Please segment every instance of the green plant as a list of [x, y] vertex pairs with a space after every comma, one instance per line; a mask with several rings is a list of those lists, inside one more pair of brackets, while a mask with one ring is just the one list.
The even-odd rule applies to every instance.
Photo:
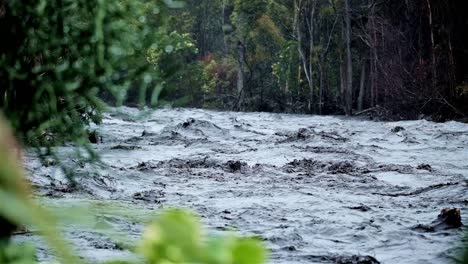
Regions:
[[190, 94], [190, 88], [191, 84], [189, 81], [183, 82], [186, 80], [194, 81], [197, 75], [196, 68], [197, 65], [187, 64], [187, 58], [195, 56], [198, 52], [193, 40], [189, 34], [182, 34], [174, 31], [170, 33], [160, 32], [156, 40], [147, 51], [147, 61], [153, 66], [153, 70], [155, 74], [157, 84], [156, 88], [152, 91], [149, 97], [145, 90], [140, 90], [139, 96], [140, 100], [147, 101], [146, 98], [150, 98], [149, 104], [154, 107], [161, 105], [160, 99], [164, 100], [166, 95], [170, 95], [173, 98], [181, 98]]
[[261, 264], [266, 262], [267, 254], [262, 244], [255, 239], [238, 237], [232, 234], [222, 236], [220, 235], [206, 236], [197, 217], [192, 214], [182, 210], [173, 209], [164, 212], [152, 223], [148, 227], [144, 234], [142, 242], [138, 250], [150, 264], [176, 264], [180, 263], [207, 264]]
[[6, 242], [2, 241], [0, 244], [0, 263], [9, 264], [34, 264], [35, 254], [35, 250], [33, 246], [29, 245], [20, 245]]
[[19, 158], [15, 150], [16, 144], [15, 139], [11, 131], [0, 115], [0, 147], [0, 199], [2, 202], [0, 204], [0, 263], [25, 263], [32, 255], [32, 250], [28, 247], [23, 247], [9, 243], [9, 237], [15, 226], [33, 226], [39, 230], [44, 236], [45, 240], [56, 250], [58, 258], [65, 263], [79, 263], [77, 258], [73, 256], [67, 244], [59, 234], [56, 228], [58, 222], [41, 208], [34, 203], [30, 196], [30, 191], [25, 181], [24, 172], [20, 163]]

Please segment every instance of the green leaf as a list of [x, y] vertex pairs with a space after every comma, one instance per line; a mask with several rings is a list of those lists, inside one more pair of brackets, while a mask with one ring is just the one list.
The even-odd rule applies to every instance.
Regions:
[[266, 259], [266, 253], [263, 247], [260, 242], [254, 239], [250, 238], [240, 238], [236, 243], [233, 249], [233, 255], [234, 259], [233, 263], [238, 264], [260, 264], [265, 263]]

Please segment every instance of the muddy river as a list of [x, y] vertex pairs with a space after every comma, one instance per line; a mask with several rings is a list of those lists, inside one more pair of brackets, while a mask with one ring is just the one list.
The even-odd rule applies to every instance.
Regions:
[[[63, 222], [64, 235], [73, 243], [84, 258], [97, 262], [119, 258], [136, 258], [126, 247], [139, 239], [145, 223], [162, 208], [175, 207], [189, 208], [199, 214], [211, 233], [234, 229], [243, 234], [261, 237], [271, 251], [270, 263], [286, 264], [301, 263], [451, 263], [458, 254], [465, 228], [443, 229], [428, 228], [443, 208], [460, 208], [463, 221], [468, 214], [468, 125], [456, 122], [436, 123], [426, 121], [378, 122], [342, 117], [255, 113], [220, 112], [189, 109], [166, 109], [143, 113], [131, 108], [118, 108], [105, 115], [103, 124], [96, 128], [103, 140], [94, 146], [104, 165], [99, 167], [79, 162], [71, 158], [64, 162], [76, 166], [75, 173], [81, 187], [72, 187], [54, 163], [43, 165], [30, 153], [27, 158], [27, 167], [40, 202], [51, 209], [76, 219]], [[15, 240], [35, 243], [38, 247], [40, 261], [54, 258], [39, 237], [33, 232], [16, 236]], [[72, 146], [56, 148], [63, 157], [75, 151]]]

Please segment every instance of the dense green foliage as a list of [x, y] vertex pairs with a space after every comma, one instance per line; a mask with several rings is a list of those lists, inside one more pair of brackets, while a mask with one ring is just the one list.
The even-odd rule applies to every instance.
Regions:
[[25, 180], [25, 175], [21, 165], [21, 162], [13, 149], [15, 140], [13, 134], [1, 116], [0, 119], [0, 151], [0, 199], [3, 203], [0, 203], [0, 263], [31, 263], [31, 257], [35, 257], [33, 251], [30, 247], [12, 244], [9, 244], [9, 238], [17, 226], [33, 226], [39, 230], [44, 236], [46, 241], [55, 249], [60, 260], [66, 263], [77, 263], [76, 259], [71, 253], [67, 245], [58, 233], [56, 228], [57, 222], [47, 213], [33, 202], [30, 196], [30, 191]]
[[121, 105], [129, 90], [135, 90], [143, 95], [139, 97], [142, 104], [145, 100], [146, 92], [152, 94], [158, 82], [167, 77], [166, 69], [160, 70], [162, 64], [166, 64], [169, 60], [160, 54], [162, 50], [169, 54], [187, 48], [187, 44], [181, 47], [179, 41], [185, 43], [187, 35], [167, 34], [165, 27], [167, 7], [182, 6], [178, 1], [113, 1], [101, 0], [96, 2], [69, 0], [39, 1], [15, 1], [0, 1], [0, 33], [4, 39], [9, 39], [0, 44], [0, 106], [20, 138], [29, 146], [46, 146], [59, 145], [69, 141], [85, 146], [87, 136], [85, 126], [90, 122], [99, 122], [101, 112], [104, 106], [102, 98]]
[[141, 106], [151, 103], [155, 105], [164, 83], [181, 63], [177, 56], [186, 56], [190, 53], [196, 53], [196, 49], [187, 34], [169, 33], [166, 26], [168, 9], [182, 7], [182, 2], [165, 0], [149, 1], [140, 0], [136, 1], [124, 0], [114, 1], [100, 0], [95, 3], [83, 0], [25, 1], [0, 1], [0, 33], [6, 41], [0, 42], [0, 107], [3, 113], [10, 122], [17, 136], [25, 146], [34, 148], [41, 157], [52, 156], [64, 169], [70, 180], [73, 168], [61, 165], [60, 159], [53, 150], [54, 146], [73, 142], [76, 146], [74, 155], [81, 160], [94, 161], [98, 159], [88, 142], [99, 140], [99, 136], [88, 130], [89, 123], [99, 123], [106, 103], [120, 105], [125, 102]]
[[[200, 73], [195, 70], [197, 69], [186, 64], [186, 58], [194, 57], [198, 50], [195, 46], [191, 37], [187, 34], [183, 34], [173, 31], [168, 34], [161, 32], [157, 39], [159, 39], [148, 49], [147, 56], [148, 62], [153, 66], [153, 70], [157, 78], [156, 80], [157, 86], [150, 94], [145, 90], [139, 90], [139, 102], [143, 102], [152, 106], [156, 106], [158, 102], [161, 93], [164, 93], [168, 87], [180, 86], [181, 88], [180, 92], [176, 95], [182, 100], [186, 97], [193, 96], [190, 87], [188, 83], [179, 83], [188, 78], [184, 75], [189, 74], [201, 77]], [[131, 102], [132, 98], [131, 96], [127, 100], [127, 102]], [[192, 80], [196, 79], [198, 77], [191, 77]], [[178, 72], [178, 74], [173, 73]]]
[[35, 252], [34, 248], [30, 245], [26, 245], [8, 244], [2, 241], [0, 244], [0, 263], [7, 264], [30, 264], [34, 263], [35, 256]]

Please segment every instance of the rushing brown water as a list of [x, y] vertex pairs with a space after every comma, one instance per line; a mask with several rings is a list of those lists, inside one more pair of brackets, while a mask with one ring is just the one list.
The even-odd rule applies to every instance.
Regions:
[[[162, 207], [185, 207], [198, 212], [212, 233], [234, 228], [243, 234], [260, 236], [272, 251], [270, 263], [404, 263], [451, 263], [457, 255], [463, 234], [463, 228], [432, 231], [417, 226], [430, 225], [442, 208], [462, 208], [462, 217], [468, 213], [468, 125], [456, 122], [436, 123], [425, 121], [377, 122], [346, 118], [280, 114], [219, 112], [189, 109], [160, 110], [144, 114], [132, 108], [118, 108], [106, 116], [102, 125], [97, 128], [104, 142], [95, 146], [105, 165], [97, 169], [83, 163], [76, 172], [81, 188], [71, 188], [57, 167], [40, 165], [34, 155], [29, 155], [27, 165], [33, 182], [42, 201], [49, 207], [67, 211], [74, 208], [87, 208], [87, 213], [95, 216], [84, 225], [64, 223], [64, 232], [84, 257], [94, 261], [109, 260], [118, 257], [135, 258], [122, 244], [131, 244], [138, 240], [145, 222]], [[20, 241], [38, 242], [40, 260], [53, 258], [36, 235], [26, 234], [15, 237]], [[74, 147], [64, 147], [56, 149], [64, 156]], [[102, 227], [103, 232], [93, 231], [93, 227]]]

